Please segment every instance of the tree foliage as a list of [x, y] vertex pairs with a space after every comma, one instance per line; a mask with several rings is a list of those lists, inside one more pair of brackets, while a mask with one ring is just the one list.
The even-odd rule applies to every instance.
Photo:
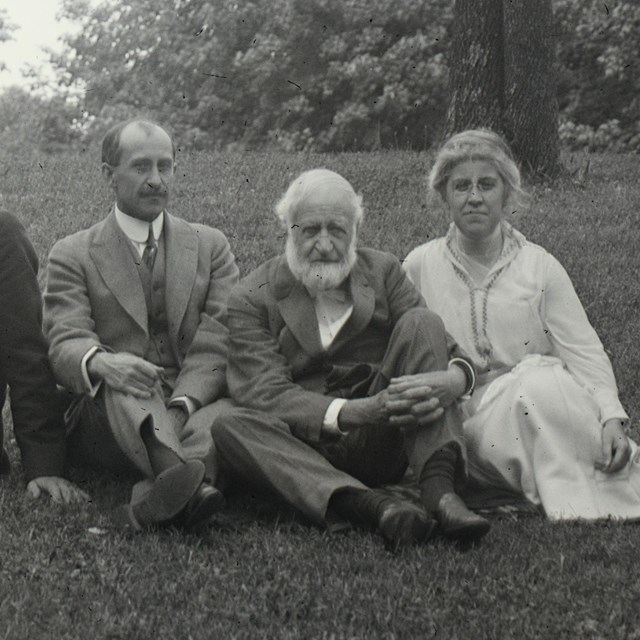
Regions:
[[573, 147], [586, 147], [595, 150], [606, 149], [640, 151], [640, 3], [633, 0], [610, 0], [606, 3], [594, 0], [575, 2], [571, 0], [555, 0], [558, 45], [559, 77], [558, 93], [562, 117], [560, 130], [563, 141]]
[[21, 88], [13, 86], [0, 93], [0, 147], [5, 155], [28, 150], [55, 151], [81, 137], [81, 131], [76, 116], [76, 109], [62, 96], [46, 98], [35, 95]]
[[64, 15], [81, 26], [76, 35], [67, 37], [67, 51], [55, 61], [67, 85], [84, 85], [86, 109], [104, 122], [123, 114], [146, 111], [173, 125], [175, 130], [198, 146], [222, 146], [232, 142], [245, 146], [275, 145], [287, 149], [313, 148], [322, 150], [361, 149], [394, 146], [423, 148], [435, 139], [446, 108], [446, 31], [451, 3], [447, 0], [417, 3], [412, 0], [231, 0], [106, 0], [92, 10], [86, 0], [64, 0]]
[[[74, 118], [82, 120], [87, 138], [98, 138], [112, 122], [142, 112], [172, 126], [179, 140], [194, 148], [265, 147], [293, 150], [362, 150], [394, 147], [424, 149], [437, 140], [445, 129], [451, 60], [455, 58], [453, 0], [101, 0], [63, 0], [62, 15], [78, 26], [66, 39], [66, 49], [52, 58], [59, 71], [60, 91], [79, 101]], [[550, 31], [556, 43], [561, 139], [573, 147], [632, 149], [640, 152], [640, 4], [634, 0], [595, 1], [552, 0], [556, 19]], [[472, 37], [500, 3], [494, 0], [475, 0], [475, 20], [468, 30]], [[486, 75], [482, 80], [485, 89], [491, 88]], [[54, 103], [67, 109], [69, 100]], [[466, 104], [472, 109], [478, 105], [471, 99]], [[4, 32], [0, 13], [0, 38]]]

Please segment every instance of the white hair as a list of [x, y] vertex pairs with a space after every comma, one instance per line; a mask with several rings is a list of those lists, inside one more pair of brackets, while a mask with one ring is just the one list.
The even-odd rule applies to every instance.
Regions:
[[286, 227], [290, 227], [299, 208], [308, 196], [318, 187], [330, 184], [344, 193], [346, 202], [352, 206], [354, 215], [354, 222], [357, 227], [363, 216], [362, 199], [347, 180], [335, 172], [322, 168], [305, 171], [291, 182], [285, 193], [275, 207], [276, 214]]

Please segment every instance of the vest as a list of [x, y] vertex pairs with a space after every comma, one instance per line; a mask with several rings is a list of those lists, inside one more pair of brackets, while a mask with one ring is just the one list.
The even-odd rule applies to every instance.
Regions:
[[148, 269], [139, 257], [134, 247], [132, 247], [136, 257], [135, 262], [144, 293], [148, 317], [148, 326], [149, 338], [145, 350], [144, 359], [154, 364], [165, 368], [170, 379], [175, 377], [177, 365], [169, 338], [166, 304], [165, 270], [166, 266], [164, 232], [158, 242], [158, 248], [152, 273]]

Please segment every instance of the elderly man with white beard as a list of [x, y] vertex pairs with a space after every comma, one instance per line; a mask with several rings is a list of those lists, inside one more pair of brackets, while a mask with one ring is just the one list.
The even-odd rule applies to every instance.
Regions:
[[[465, 477], [465, 449], [456, 400], [472, 391], [476, 375], [468, 360], [446, 332], [439, 317], [429, 311], [393, 255], [355, 245], [363, 214], [361, 199], [347, 180], [330, 170], [316, 169], [304, 173], [294, 180], [275, 209], [287, 230], [286, 252], [262, 264], [233, 289], [228, 308], [230, 343], [227, 383], [237, 407], [214, 422], [213, 433], [222, 467], [257, 488], [274, 493], [319, 525], [345, 521], [377, 530], [392, 548], [425, 541], [438, 532], [455, 540], [477, 540], [489, 530], [488, 521], [467, 509], [455, 491]], [[401, 479], [409, 466], [420, 486], [421, 505], [378, 488]], [[422, 386], [415, 384], [415, 375], [420, 373]]]

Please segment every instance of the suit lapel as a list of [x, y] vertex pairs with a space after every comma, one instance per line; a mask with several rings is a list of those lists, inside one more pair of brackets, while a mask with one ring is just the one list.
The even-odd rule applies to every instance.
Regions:
[[286, 262], [286, 258], [282, 256], [276, 269], [274, 291], [279, 311], [286, 325], [306, 353], [313, 355], [321, 353], [322, 349], [314, 304], [305, 287], [295, 279]]
[[115, 213], [112, 211], [97, 234], [89, 251], [96, 267], [107, 286], [125, 310], [142, 329], [147, 333], [147, 312], [144, 294], [129, 241], [119, 227], [115, 218]]
[[196, 278], [198, 265], [198, 237], [196, 231], [187, 223], [165, 212], [164, 228], [165, 232], [165, 281], [168, 319], [170, 335], [176, 335], [183, 320]]
[[340, 349], [344, 344], [349, 342], [353, 337], [358, 335], [369, 325], [375, 309], [375, 293], [373, 288], [370, 284], [364, 270], [359, 259], [354, 266], [350, 275], [349, 285], [353, 303], [353, 310], [349, 319], [342, 328], [329, 349], [329, 351]]

